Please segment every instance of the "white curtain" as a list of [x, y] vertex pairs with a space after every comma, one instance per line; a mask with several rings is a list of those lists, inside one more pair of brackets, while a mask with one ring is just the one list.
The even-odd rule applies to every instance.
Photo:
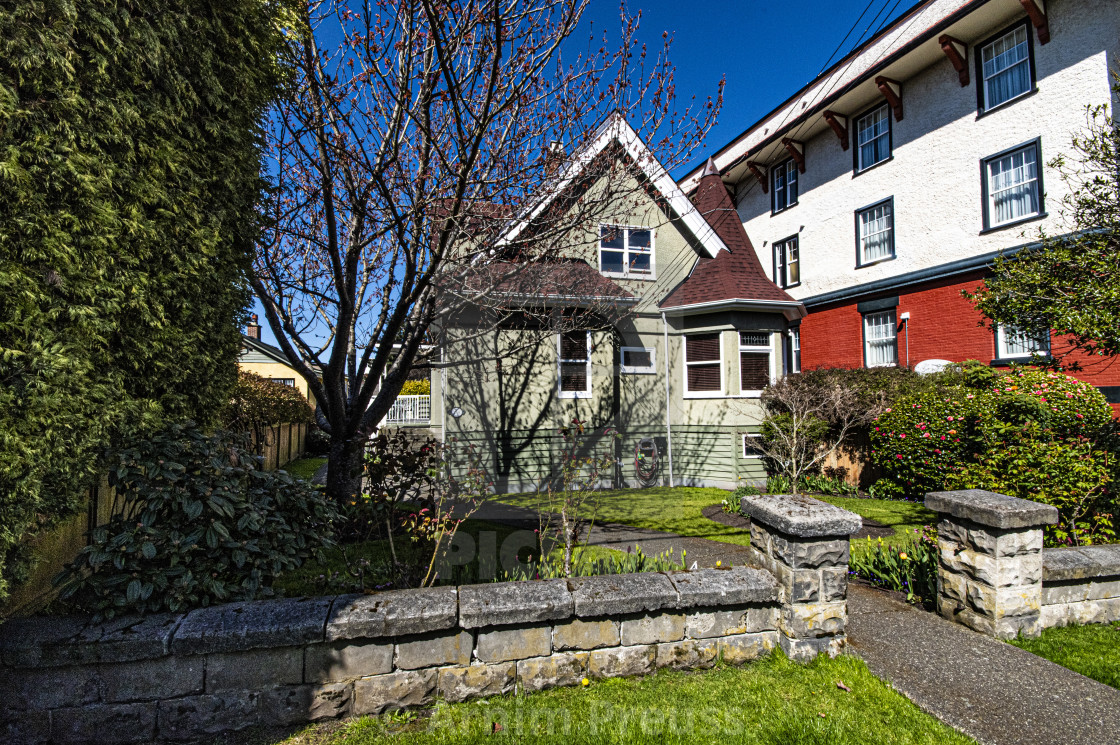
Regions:
[[1032, 146], [994, 160], [989, 163], [989, 184], [991, 208], [990, 223], [999, 224], [1037, 213], [1039, 209], [1036, 152]]
[[985, 93], [985, 108], [991, 108], [1028, 91], [1031, 87], [1026, 29], [1021, 27], [983, 49], [983, 66]]
[[892, 218], [890, 204], [886, 203], [872, 208], [860, 213], [862, 253], [862, 262], [867, 263], [892, 256]]
[[895, 326], [895, 317], [893, 312], [866, 315], [864, 320], [865, 328], [867, 366], [872, 367], [893, 365], [897, 363], [895, 344], [896, 331]]

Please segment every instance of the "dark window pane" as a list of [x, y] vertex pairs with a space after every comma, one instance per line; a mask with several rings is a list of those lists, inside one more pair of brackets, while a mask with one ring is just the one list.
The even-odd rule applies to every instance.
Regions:
[[687, 386], [689, 392], [717, 392], [721, 390], [719, 364], [710, 365], [689, 365], [687, 369]]
[[620, 251], [611, 251], [603, 250], [601, 253], [601, 270], [605, 272], [614, 272], [621, 273], [624, 269], [624, 253]]
[[761, 390], [770, 384], [769, 354], [742, 352], [740, 356], [741, 372], [741, 390]]
[[560, 370], [560, 390], [566, 392], [587, 390], [587, 372], [585, 363], [561, 363]]
[[624, 350], [623, 355], [623, 364], [628, 367], [635, 367], [644, 368], [652, 366], [651, 354], [649, 350]]
[[587, 360], [587, 332], [583, 331], [567, 332], [561, 335], [560, 355], [562, 360]]
[[613, 248], [622, 249], [624, 245], [623, 229], [607, 226], [601, 226], [601, 246], [607, 248]]
[[639, 273], [649, 273], [651, 269], [651, 255], [648, 253], [630, 253], [630, 270]]
[[718, 361], [720, 358], [718, 334], [686, 336], [686, 358], [687, 362], [710, 361]]
[[648, 248], [650, 245], [650, 230], [631, 230], [629, 236], [629, 243], [631, 247], [641, 247]]

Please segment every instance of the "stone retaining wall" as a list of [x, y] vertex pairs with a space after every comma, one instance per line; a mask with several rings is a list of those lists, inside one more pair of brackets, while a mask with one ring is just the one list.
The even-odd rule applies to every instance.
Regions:
[[1074, 624], [1111, 622], [1120, 620], [1120, 545], [1105, 545], [1073, 548], [1043, 549], [1042, 554], [1042, 597], [1041, 622], [1044, 627], [1064, 626]]
[[[0, 743], [115, 743], [197, 739], [249, 726], [294, 724], [426, 704], [438, 696], [450, 701], [578, 683], [583, 679], [644, 674], [661, 667], [705, 668], [721, 659], [735, 664], [758, 658], [779, 644], [783, 634], [782, 587], [767, 571], [739, 568], [405, 590], [363, 595], [237, 603], [178, 614], [125, 618], [96, 625], [82, 618], [48, 618], [11, 621], [0, 628]], [[834, 625], [812, 632], [826, 648]]]

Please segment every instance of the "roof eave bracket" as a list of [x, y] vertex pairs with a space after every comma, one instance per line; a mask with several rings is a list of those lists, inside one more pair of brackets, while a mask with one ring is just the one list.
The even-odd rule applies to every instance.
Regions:
[[802, 141], [795, 140], [791, 138], [782, 138], [781, 143], [785, 148], [797, 165], [799, 173], [804, 174], [805, 170], [804, 145]]
[[894, 115], [895, 121], [901, 121], [903, 118], [903, 109], [901, 95], [901, 82], [882, 76], [877, 76], [874, 82], [890, 106]]
[[967, 45], [958, 39], [946, 34], [939, 37], [938, 42], [942, 50], [958, 75], [959, 82], [961, 87], [968, 87], [970, 80], [970, 75], [967, 60]]
[[844, 151], [848, 150], [849, 146], [848, 117], [830, 110], [826, 110], [821, 114], [837, 136]]
[[1020, 3], [1023, 7], [1035, 28], [1038, 40], [1041, 45], [1047, 44], [1050, 40], [1050, 33], [1047, 15], [1035, 0], [1020, 0]]
[[756, 179], [760, 186], [764, 194], [768, 193], [768, 180], [762, 171], [760, 164], [752, 161], [747, 161], [746, 164], [747, 168]]

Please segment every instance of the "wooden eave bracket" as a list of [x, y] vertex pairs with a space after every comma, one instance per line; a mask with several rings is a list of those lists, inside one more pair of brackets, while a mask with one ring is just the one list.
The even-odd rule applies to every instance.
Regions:
[[768, 193], [768, 180], [762, 171], [758, 163], [751, 161], [747, 161], [746, 165], [748, 169], [756, 179], [761, 187], [764, 194]]
[[796, 163], [798, 167], [798, 172], [803, 174], [805, 172], [804, 143], [790, 138], [782, 138], [781, 142], [791, 157]]
[[822, 115], [839, 139], [843, 150], [848, 150], [849, 146], [848, 121], [848, 117], [829, 110], [825, 110]]
[[1041, 45], [1047, 44], [1050, 40], [1050, 31], [1046, 14], [1039, 6], [1035, 0], [1019, 0], [1035, 28], [1038, 40]]
[[967, 62], [967, 45], [958, 39], [947, 35], [941, 35], [938, 40], [939, 45], [957, 73], [961, 87], [969, 86], [970, 74]]
[[886, 99], [892, 110], [896, 121], [901, 121], [903, 118], [903, 110], [901, 96], [901, 83], [895, 80], [882, 76], [875, 77], [875, 84]]

